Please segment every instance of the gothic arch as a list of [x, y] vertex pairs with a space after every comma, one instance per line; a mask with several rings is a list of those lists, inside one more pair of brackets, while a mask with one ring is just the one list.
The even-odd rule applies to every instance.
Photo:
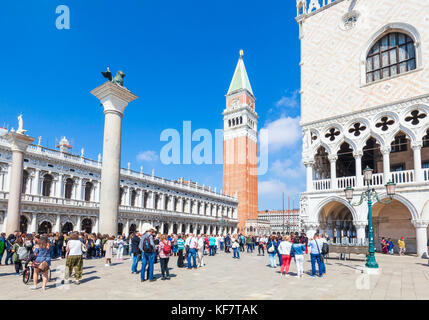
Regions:
[[372, 35], [368, 40], [363, 47], [360, 59], [361, 75], [361, 84], [362, 86], [367, 84], [366, 79], [366, 59], [370, 50], [376, 42], [382, 37], [389, 33], [394, 32], [399, 32], [404, 33], [411, 37], [414, 42], [416, 50], [416, 69], [422, 68], [423, 63], [421, 49], [421, 38], [419, 33], [417, 29], [413, 26], [409, 24], [401, 22], [394, 22], [386, 25], [381, 28]]
[[[407, 207], [407, 208], [411, 214], [413, 220], [415, 220], [419, 219], [419, 215], [417, 210], [410, 200], [407, 199], [407, 198], [400, 194], [395, 194], [392, 198], [400, 202]], [[379, 198], [382, 199], [388, 198], [387, 194], [385, 193], [383, 193], [379, 195]], [[429, 217], [429, 213], [428, 211], [428, 215]]]
[[416, 136], [414, 132], [412, 130], [402, 126], [403, 125], [400, 125], [394, 130], [392, 132], [389, 136], [388, 141], [386, 141], [386, 144], [390, 144], [395, 140], [395, 136], [399, 133], [402, 132], [410, 139], [410, 143], [414, 143], [412, 142], [416, 141]]
[[354, 221], [359, 221], [359, 218], [357, 213], [354, 207], [346, 200], [340, 197], [336, 196], [330, 196], [321, 201], [317, 206], [316, 210], [313, 212], [316, 212], [316, 216], [311, 220], [315, 221], [319, 221], [320, 215], [321, 210], [325, 207], [324, 206], [331, 202], [337, 202], [344, 205], [351, 213]]
[[425, 220], [429, 221], [429, 200], [424, 204], [421, 216], [422, 219]]

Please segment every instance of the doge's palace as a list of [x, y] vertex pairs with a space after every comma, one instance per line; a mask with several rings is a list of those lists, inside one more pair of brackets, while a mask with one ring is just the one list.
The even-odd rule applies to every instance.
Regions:
[[375, 241], [378, 250], [381, 237], [392, 238], [395, 244], [400, 237], [405, 237], [407, 252], [425, 254], [429, 219], [429, 31], [429, 2], [420, 0], [393, 1], [389, 0], [297, 0], [297, 18], [301, 48], [301, 124], [303, 132], [303, 161], [306, 167], [307, 187], [300, 200], [301, 214], [307, 232], [310, 236], [317, 231], [324, 232], [336, 240], [345, 236], [356, 242], [364, 242], [367, 237], [368, 211], [366, 203], [356, 207], [351, 206], [344, 197], [344, 189], [348, 186], [355, 188], [355, 202], [365, 188], [361, 170], [368, 167], [374, 170], [371, 186], [385, 199], [385, 184], [389, 181], [396, 183], [396, 194], [393, 201], [386, 205], [376, 203], [373, 207]]
[[[68, 232], [73, 230], [91, 232], [99, 232], [99, 209], [102, 160], [100, 155], [97, 160], [85, 158], [83, 149], [80, 155], [75, 155], [70, 152], [71, 147], [64, 137], [58, 145], [59, 150], [54, 150], [44, 147], [40, 143], [30, 145], [24, 155], [23, 162], [24, 166], [22, 190], [21, 215], [20, 228], [22, 232]], [[122, 168], [120, 172], [120, 200], [118, 224], [118, 233], [128, 233], [136, 230], [141, 231], [142, 224], [146, 222], [151, 223], [161, 232], [169, 233], [194, 232], [215, 233], [224, 234], [236, 231], [238, 221], [237, 216], [238, 199], [233, 195], [227, 195], [183, 178], [173, 181], [140, 172]], [[7, 140], [0, 137], [0, 230], [4, 233], [6, 226], [12, 155], [11, 146]]]

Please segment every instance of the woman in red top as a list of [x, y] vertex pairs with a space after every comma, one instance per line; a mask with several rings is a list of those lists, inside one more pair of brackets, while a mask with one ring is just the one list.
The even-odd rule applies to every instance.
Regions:
[[159, 252], [160, 264], [162, 275], [162, 279], [160, 280], [170, 280], [170, 278], [168, 266], [169, 258], [171, 254], [171, 242], [167, 240], [167, 236], [166, 234], [162, 234], [160, 238], [159, 247]]

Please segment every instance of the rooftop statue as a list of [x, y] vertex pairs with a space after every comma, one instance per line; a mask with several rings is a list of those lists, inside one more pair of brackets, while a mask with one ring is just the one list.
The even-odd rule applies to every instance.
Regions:
[[112, 79], [112, 74], [109, 68], [108, 66], [106, 72], [102, 72], [102, 75], [110, 81], [118, 85], [123, 86], [124, 79], [125, 75], [121, 70], [117, 72], [116, 76]]
[[24, 133], [28, 130], [25, 130], [23, 128], [23, 118], [21, 113], [18, 117], [18, 128], [17, 133], [20, 134], [26, 134]]

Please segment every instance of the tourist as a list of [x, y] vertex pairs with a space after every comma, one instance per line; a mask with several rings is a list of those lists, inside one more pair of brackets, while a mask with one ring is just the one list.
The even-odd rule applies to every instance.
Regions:
[[230, 253], [231, 242], [231, 238], [229, 234], [227, 234], [227, 236], [225, 238], [225, 253]]
[[252, 254], [253, 253], [253, 249], [252, 244], [253, 240], [252, 237], [248, 236], [250, 237], [247, 237], [246, 242], [247, 249], [247, 253], [249, 253], [249, 250]]
[[383, 236], [382, 239], [380, 243], [382, 249], [382, 253], [385, 254], [389, 253], [388, 252], [388, 244], [385, 238]]
[[209, 254], [210, 256], [214, 256], [215, 254], [216, 239], [212, 234], [209, 239]]
[[224, 251], [224, 242], [225, 240], [223, 236], [220, 236], [219, 239], [220, 247], [220, 251]]
[[123, 254], [125, 246], [125, 242], [126, 243], [123, 237], [123, 236], [120, 235], [116, 241], [117, 252], [116, 253], [117, 261], [122, 261], [123, 259]]
[[282, 262], [280, 272], [281, 276], [282, 275], [288, 276], [288, 273], [291, 260], [291, 249], [292, 245], [290, 241], [290, 236], [286, 236], [284, 240], [280, 241], [280, 243], [278, 247], [278, 251], [282, 258]]
[[6, 235], [5, 233], [1, 233], [0, 236], [0, 266], [2, 265], [2, 261], [3, 255], [6, 250], [6, 238], [5, 240]]
[[96, 258], [101, 258], [102, 254], [102, 243], [101, 234], [98, 234], [96, 239], [95, 246], [96, 254]]
[[276, 268], [276, 263], [275, 258], [277, 254], [277, 243], [275, 240], [275, 236], [273, 235], [271, 235], [268, 241], [267, 246], [267, 252], [269, 257], [270, 263], [270, 267], [275, 268]]
[[[278, 249], [277, 252], [277, 254], [279, 262], [279, 266], [283, 265], [282, 256]], [[275, 240], [275, 241], [277, 244], [277, 249], [279, 245], [282, 240], [282, 236], [279, 235]]]
[[74, 269], [75, 284], [79, 285], [82, 277], [83, 267], [83, 252], [87, 250], [85, 246], [79, 239], [78, 234], [75, 232], [71, 234], [66, 246], [66, 262], [65, 277], [64, 282], [70, 283], [69, 278]]
[[137, 272], [138, 262], [141, 261], [141, 256], [142, 254], [140, 248], [139, 250], [140, 237], [140, 233], [138, 232], [134, 233], [133, 232], [131, 239], [131, 250], [133, 259], [132, 268], [131, 267], [132, 274], [137, 274]]
[[171, 252], [171, 241], [168, 240], [166, 235], [164, 234], [160, 236], [159, 249], [160, 266], [162, 275], [162, 279], [160, 280], [170, 280], [170, 278], [168, 266], [169, 259]]
[[144, 233], [141, 239], [139, 244], [139, 248], [142, 253], [142, 266], [140, 274], [141, 274], [141, 282], [145, 281], [145, 276], [146, 264], [148, 267], [148, 281], [152, 282], [157, 280], [153, 277], [153, 272], [156, 253], [156, 248], [154, 240], [154, 237], [157, 231], [151, 227]]
[[6, 244], [6, 256], [5, 265], [12, 264], [12, 247], [15, 240], [15, 236], [12, 234], [11, 234], [7, 237]]
[[238, 234], [234, 234], [232, 238], [232, 242], [231, 246], [233, 250], [233, 258], [240, 259], [239, 251], [240, 247], [239, 238], [237, 235]]
[[173, 256], [177, 256], [178, 252], [178, 247], [177, 242], [178, 238], [177, 235], [173, 235], [172, 238], [172, 252]]
[[183, 268], [184, 266], [184, 251], [183, 253], [185, 246], [185, 239], [184, 241], [181, 234], [178, 235], [177, 244], [178, 254], [177, 265], [179, 268]]
[[104, 246], [105, 255], [106, 263], [105, 261], [105, 266], [110, 266], [112, 262], [113, 253], [114, 243], [115, 237], [113, 236], [110, 237], [109, 236]]
[[244, 247], [245, 243], [245, 239], [243, 235], [241, 233], [238, 238], [240, 251], [243, 252], [245, 251]]
[[312, 269], [312, 277], [315, 277], [316, 273], [316, 262], [317, 262], [319, 270], [319, 276], [322, 277], [324, 272], [324, 268], [322, 259], [321, 254], [321, 249], [323, 246], [323, 242], [319, 238], [317, 233], [316, 233], [311, 241], [308, 242], [308, 246], [310, 249], [310, 253]]
[[[189, 234], [186, 240], [185, 244], [187, 251], [187, 268], [188, 270], [193, 269], [191, 268], [197, 269], [196, 256], [197, 240], [192, 233], [189, 233]], [[193, 265], [191, 265], [191, 264], [191, 259], [192, 257]]]
[[258, 256], [262, 255], [261, 254], [261, 250], [262, 252], [263, 257], [264, 255], [264, 248], [265, 244], [264, 241], [264, 237], [259, 237], [258, 240]]
[[406, 250], [406, 246], [405, 244], [404, 237], [402, 237], [398, 240], [398, 244], [399, 254], [400, 256], [404, 255]]
[[106, 243], [108, 239], [108, 234], [107, 236], [106, 234], [102, 236], [102, 252], [101, 256], [104, 257], [105, 257], [106, 252], [105, 251], [105, 243]]
[[29, 288], [33, 290], [37, 289], [37, 284], [40, 271], [42, 274], [42, 290], [46, 290], [46, 285], [48, 281], [49, 275], [49, 268], [51, 263], [50, 248], [50, 244], [48, 236], [41, 236], [36, 246], [33, 251], [35, 258], [33, 262], [33, 271], [34, 269], [33, 278], [33, 285]]
[[301, 243], [299, 237], [294, 237], [294, 242], [291, 249], [291, 256], [293, 255], [297, 270], [297, 277], [302, 277], [302, 276], [304, 272], [303, 267], [304, 259], [305, 245]]
[[204, 248], [206, 243], [205, 242], [204, 235], [198, 235], [197, 250], [197, 263], [198, 267], [202, 267], [205, 266], [203, 256], [204, 258]]
[[387, 242], [388, 248], [388, 253], [392, 255], [394, 254], [394, 245], [392, 240], [390, 239], [392, 238], [388, 238]]
[[13, 245], [11, 250], [12, 254], [12, 260], [15, 266], [15, 271], [17, 276], [21, 275], [22, 267], [22, 261], [26, 260], [28, 256], [28, 251], [26, 247], [24, 245], [23, 241], [21, 237], [18, 237], [15, 241]]

